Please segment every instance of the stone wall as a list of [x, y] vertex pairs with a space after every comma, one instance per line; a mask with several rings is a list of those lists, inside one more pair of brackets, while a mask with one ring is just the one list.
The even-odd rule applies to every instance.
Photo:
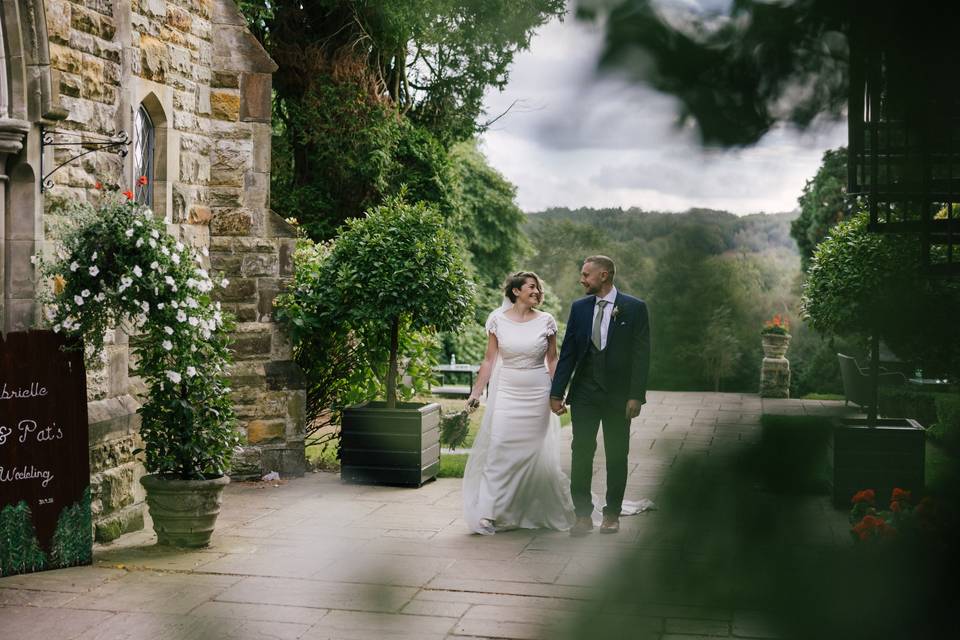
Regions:
[[[230, 286], [217, 294], [225, 308], [236, 315], [235, 365], [231, 372], [233, 395], [248, 446], [235, 465], [236, 474], [249, 477], [275, 470], [288, 475], [303, 473], [304, 384], [291, 358], [290, 348], [273, 319], [272, 300], [290, 277], [295, 232], [269, 209], [271, 74], [276, 67], [250, 33], [232, 0], [45, 0], [51, 74], [64, 119], [55, 125], [56, 130], [105, 135], [132, 131], [134, 112], [143, 104], [155, 126], [156, 140], [153, 209], [167, 216], [170, 232], [194, 247], [209, 247], [211, 271], [230, 280]], [[142, 525], [142, 495], [137, 481], [143, 470], [131, 455], [137, 441], [137, 380], [129, 378], [127, 337], [117, 330], [106, 350], [102, 367], [89, 373], [92, 475], [98, 539], [105, 540]], [[55, 185], [44, 198], [46, 251], [51, 251], [57, 198], [94, 199], [96, 181], [128, 189], [134, 184], [133, 157], [97, 151], [53, 174]], [[67, 160], [72, 149], [47, 150], [48, 167]]]

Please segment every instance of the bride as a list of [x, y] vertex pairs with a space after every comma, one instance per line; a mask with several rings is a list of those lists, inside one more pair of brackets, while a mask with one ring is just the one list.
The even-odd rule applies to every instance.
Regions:
[[491, 313], [487, 321], [488, 345], [474, 388], [467, 402], [469, 409], [478, 406], [480, 395], [489, 382], [486, 410], [464, 472], [463, 492], [465, 521], [472, 532], [487, 535], [512, 528], [544, 528], [568, 530], [575, 520], [568, 479], [559, 467], [559, 418], [550, 411], [549, 397], [551, 381], [557, 361], [557, 325], [553, 315], [535, 309], [542, 302], [543, 290], [538, 276], [531, 272], [518, 272], [507, 279], [504, 290], [508, 303]]

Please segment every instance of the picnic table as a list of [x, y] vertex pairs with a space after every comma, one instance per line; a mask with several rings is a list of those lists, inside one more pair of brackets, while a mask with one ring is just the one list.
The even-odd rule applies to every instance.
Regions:
[[[473, 387], [475, 378], [480, 368], [480, 365], [466, 364], [461, 364], [444, 364], [433, 367], [433, 371], [440, 374], [441, 382], [441, 386], [432, 388], [433, 393], [451, 395], [469, 395]], [[469, 378], [469, 386], [464, 389], [462, 385], [443, 384], [445, 376], [452, 375], [467, 375]]]

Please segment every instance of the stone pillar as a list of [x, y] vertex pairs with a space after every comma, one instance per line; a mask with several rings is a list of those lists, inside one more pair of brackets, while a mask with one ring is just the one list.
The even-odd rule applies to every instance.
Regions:
[[760, 391], [760, 396], [768, 398], [789, 398], [791, 374], [789, 362], [785, 356], [791, 335], [763, 334], [762, 339], [765, 356], [762, 361]]
[[20, 216], [16, 209], [7, 210], [9, 178], [7, 174], [7, 161], [22, 150], [25, 136], [30, 130], [30, 123], [20, 120], [0, 117], [0, 293], [0, 323], [0, 327], [5, 331], [14, 331], [28, 329], [32, 322], [34, 290], [30, 257], [34, 254], [35, 242], [34, 215]]

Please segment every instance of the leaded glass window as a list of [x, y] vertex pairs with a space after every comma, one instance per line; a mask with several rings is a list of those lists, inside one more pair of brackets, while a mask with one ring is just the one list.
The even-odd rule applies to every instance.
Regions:
[[136, 112], [134, 120], [134, 159], [134, 189], [136, 202], [148, 206], [152, 206], [153, 198], [154, 170], [155, 138], [155, 130], [152, 120], [145, 108], [141, 105]]

